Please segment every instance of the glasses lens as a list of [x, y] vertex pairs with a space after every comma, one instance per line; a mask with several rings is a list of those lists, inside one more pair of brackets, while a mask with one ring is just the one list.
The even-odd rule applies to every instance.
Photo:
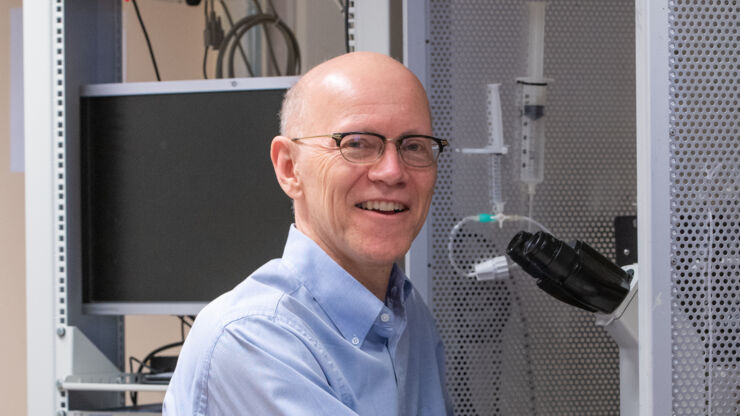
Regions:
[[436, 142], [428, 138], [411, 136], [403, 139], [400, 146], [400, 150], [401, 156], [406, 163], [412, 166], [421, 167], [429, 166], [435, 162], [440, 152], [440, 147]]
[[340, 150], [343, 156], [349, 161], [359, 163], [366, 163], [375, 161], [381, 153], [384, 145], [383, 140], [379, 137], [368, 134], [352, 134], [344, 137], [340, 143]]

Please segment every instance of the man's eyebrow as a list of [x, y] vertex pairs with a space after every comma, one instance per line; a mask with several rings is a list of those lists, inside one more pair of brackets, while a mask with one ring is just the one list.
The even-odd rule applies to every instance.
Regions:
[[415, 136], [419, 135], [424, 136], [433, 136], [433, 132], [421, 132], [414, 130], [410, 130], [400, 135], [403, 136]]
[[431, 133], [427, 133], [421, 132], [417, 130], [407, 130], [397, 135], [393, 136], [389, 136], [375, 129], [355, 129], [353, 130], [346, 130], [346, 132], [351, 132], [370, 133], [379, 135], [385, 137], [389, 139], [400, 137], [413, 136], [421, 135], [422, 136], [428, 136], [433, 134]]

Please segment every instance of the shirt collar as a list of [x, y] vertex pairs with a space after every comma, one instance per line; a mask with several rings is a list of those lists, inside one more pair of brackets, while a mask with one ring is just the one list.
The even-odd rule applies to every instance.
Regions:
[[[381, 301], [332, 259], [312, 240], [303, 234], [293, 225], [290, 229], [282, 260], [296, 270], [296, 277], [311, 294], [346, 340], [360, 347], [384, 306]], [[391, 277], [391, 282], [398, 282], [389, 284], [389, 288], [398, 286], [398, 299], [404, 301], [408, 294], [408, 290], [401, 280], [399, 284], [397, 274], [403, 279], [402, 273], [397, 272], [395, 265]]]
[[389, 340], [394, 339], [394, 335], [400, 335], [405, 327], [406, 323], [405, 303], [411, 288], [411, 284], [405, 277], [398, 266], [394, 264], [389, 281], [385, 304], [382, 309], [373, 326], [374, 331], [379, 336]]
[[404, 305], [412, 289], [410, 281], [406, 277], [397, 264], [394, 264], [392, 269], [387, 292], [386, 295], [386, 301], [391, 307], [393, 304]]

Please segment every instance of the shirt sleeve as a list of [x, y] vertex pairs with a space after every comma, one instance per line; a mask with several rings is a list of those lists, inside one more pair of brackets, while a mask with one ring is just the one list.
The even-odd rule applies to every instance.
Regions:
[[338, 398], [327, 380], [315, 354], [321, 353], [321, 348], [309, 334], [297, 326], [273, 317], [261, 316], [251, 316], [231, 323], [224, 330], [215, 343], [208, 363], [203, 367], [206, 372], [200, 399], [201, 414], [210, 416], [221, 415], [333, 415], [357, 415]]

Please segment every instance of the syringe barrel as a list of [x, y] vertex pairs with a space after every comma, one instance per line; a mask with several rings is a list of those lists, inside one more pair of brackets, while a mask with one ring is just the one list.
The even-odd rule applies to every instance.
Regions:
[[499, 153], [506, 153], [506, 148], [504, 144], [503, 129], [502, 113], [500, 95], [500, 84], [496, 83], [487, 85], [487, 118], [489, 141], [489, 146], [492, 151]]
[[503, 214], [505, 201], [504, 200], [502, 170], [502, 155], [491, 155], [491, 192], [492, 212], [495, 214]]
[[546, 97], [546, 84], [537, 84], [521, 83], [522, 105], [520, 118], [522, 151], [521, 156], [521, 181], [529, 185], [535, 185], [541, 183], [544, 178], [545, 109]]
[[543, 79], [544, 53], [545, 14], [546, 1], [530, 1], [527, 3], [528, 13], [528, 27], [529, 31], [528, 46], [528, 77], [536, 79]]

